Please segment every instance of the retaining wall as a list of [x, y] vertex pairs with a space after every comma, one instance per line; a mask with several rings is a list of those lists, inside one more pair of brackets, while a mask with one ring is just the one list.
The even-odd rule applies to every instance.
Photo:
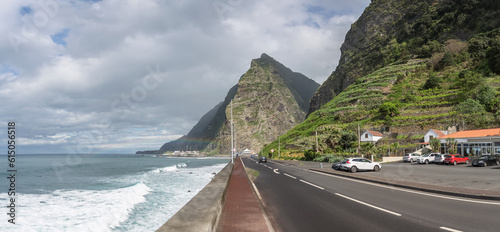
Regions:
[[382, 157], [383, 161], [381, 162], [389, 162], [402, 161], [403, 159], [403, 157], [401, 156], [397, 156], [399, 157]]
[[211, 232], [217, 230], [218, 221], [224, 204], [226, 192], [231, 174], [233, 169], [233, 164], [228, 162], [228, 165], [219, 172], [205, 188], [204, 188], [171, 218], [156, 231], [159, 232]]

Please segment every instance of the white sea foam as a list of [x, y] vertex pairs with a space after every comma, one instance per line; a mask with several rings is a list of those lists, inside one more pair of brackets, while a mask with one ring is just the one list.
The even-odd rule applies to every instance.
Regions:
[[[16, 193], [17, 210], [15, 227], [5, 220], [0, 220], [0, 231], [114, 231], [155, 231], [209, 183], [215, 173], [220, 171], [228, 163], [218, 163], [205, 166], [199, 162], [193, 165], [189, 159], [179, 160], [172, 162], [162, 161], [166, 167], [157, 168], [158, 160], [151, 166], [124, 174], [100, 175], [97, 179], [92, 172], [84, 169], [88, 167], [79, 167], [82, 174], [84, 170], [93, 175], [74, 176], [76, 181], [81, 179], [86, 180], [87, 184], [68, 189], [61, 189], [68, 186], [59, 186], [55, 183], [48, 182], [45, 189], [56, 188], [50, 192], [43, 192], [39, 194]], [[104, 167], [116, 168], [120, 170], [137, 166], [134, 159], [128, 167], [126, 163], [117, 166], [107, 163], [99, 163], [100, 171]], [[140, 159], [142, 165], [147, 164], [153, 159]], [[8, 200], [5, 196], [0, 196], [0, 201], [5, 205]], [[48, 169], [44, 176], [51, 173], [53, 169]], [[108, 190], [88, 190], [104, 188]]]
[[185, 168], [188, 166], [184, 163], [180, 163], [172, 166], [163, 167], [161, 168], [157, 168], [151, 171], [151, 173], [157, 173], [166, 172], [170, 172], [177, 171], [179, 167], [180, 168]]
[[196, 168], [180, 168], [175, 172], [161, 172], [155, 173], [151, 172], [143, 177], [146, 184], [151, 187], [154, 194], [147, 195], [147, 203], [141, 205], [141, 207], [134, 210], [134, 215], [121, 226], [117, 231], [155, 231], [179, 210], [202, 189], [206, 186], [214, 176], [213, 172], [218, 172], [228, 164], [218, 164]]
[[16, 198], [19, 202], [16, 226], [7, 225], [2, 222], [0, 225], [0, 231], [110, 231], [128, 219], [129, 215], [137, 204], [145, 202], [145, 196], [150, 192], [150, 188], [141, 182], [134, 185], [124, 188], [109, 190], [57, 190], [50, 194], [21, 194]]

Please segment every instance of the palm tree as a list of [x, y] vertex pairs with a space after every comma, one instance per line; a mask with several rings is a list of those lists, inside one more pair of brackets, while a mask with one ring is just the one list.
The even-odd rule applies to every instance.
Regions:
[[440, 140], [436, 138], [431, 138], [429, 142], [429, 144], [431, 147], [432, 151], [437, 151], [435, 152], [439, 151], [440, 144]]
[[397, 150], [399, 147], [399, 143], [397, 142], [393, 143], [389, 146], [392, 148], [396, 151], [395, 153], [397, 156]]
[[457, 151], [457, 144], [458, 142], [453, 138], [448, 138], [446, 139], [447, 143], [448, 153], [453, 154], [455, 154]]

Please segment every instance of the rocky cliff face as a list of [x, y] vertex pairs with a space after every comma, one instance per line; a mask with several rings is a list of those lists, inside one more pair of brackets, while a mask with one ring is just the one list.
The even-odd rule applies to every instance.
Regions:
[[500, 23], [500, 4], [496, 1], [486, 0], [377, 0], [371, 2], [357, 21], [351, 27], [341, 48], [342, 54], [336, 69], [317, 91], [311, 100], [308, 115], [319, 109], [359, 78], [395, 62], [403, 62], [409, 59], [418, 58], [429, 58], [437, 52], [444, 52], [443, 45], [451, 39], [465, 41], [478, 34], [498, 30]]
[[345, 37], [345, 40], [341, 47], [341, 57], [338, 65], [336, 69], [315, 93], [311, 100], [308, 114], [312, 113], [331, 100], [351, 84], [359, 77], [363, 76], [379, 68], [384, 66], [384, 60], [377, 46], [373, 46], [382, 38], [393, 30], [393, 23], [402, 17], [401, 9], [393, 9], [401, 1], [378, 0], [371, 3], [357, 21], [353, 24]]
[[301, 74], [292, 71], [266, 54], [262, 54], [261, 58], [252, 60], [250, 69], [241, 77], [237, 85], [230, 89], [224, 101], [220, 103], [206, 114], [199, 121], [187, 135], [175, 141], [165, 143], [159, 150], [139, 152], [137, 153], [161, 153], [178, 150], [204, 150], [216, 153], [229, 153], [231, 148], [230, 139], [230, 122], [231, 100], [233, 100], [233, 119], [238, 149], [248, 149], [258, 152], [265, 144], [274, 140], [278, 136], [304, 120], [308, 108], [310, 99], [319, 86], [319, 84]]
[[[304, 120], [308, 106], [307, 102], [319, 85], [319, 84], [299, 73], [293, 72], [266, 54], [262, 54], [260, 58], [252, 61], [250, 69], [241, 77], [238, 83], [238, 90], [233, 100], [232, 109], [234, 131], [236, 139], [236, 150], [248, 149], [257, 152], [266, 144], [276, 139], [277, 137]], [[225, 153], [230, 151], [230, 125], [231, 105], [226, 107], [226, 114], [227, 120], [221, 133], [214, 143], [217, 145], [220, 152]]]

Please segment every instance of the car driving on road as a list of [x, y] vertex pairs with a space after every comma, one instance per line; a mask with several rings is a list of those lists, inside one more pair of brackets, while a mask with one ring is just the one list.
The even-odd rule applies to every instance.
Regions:
[[443, 162], [445, 164], [451, 164], [456, 165], [462, 163], [469, 164], [469, 158], [463, 156], [458, 154], [453, 154], [449, 155], [445, 155], [445, 158]]
[[489, 165], [500, 165], [498, 158], [492, 155], [484, 155], [486, 156], [481, 156], [481, 157], [472, 161], [472, 165], [475, 166], [480, 166], [485, 167]]
[[259, 163], [262, 163], [263, 162], [267, 163], [267, 157], [265, 156], [261, 156], [259, 159]]
[[358, 171], [359, 170], [372, 170], [376, 172], [380, 170], [381, 169], [381, 165], [379, 163], [370, 161], [370, 160], [363, 158], [347, 158], [342, 161], [340, 166], [340, 170], [344, 170], [353, 172], [354, 173]]

